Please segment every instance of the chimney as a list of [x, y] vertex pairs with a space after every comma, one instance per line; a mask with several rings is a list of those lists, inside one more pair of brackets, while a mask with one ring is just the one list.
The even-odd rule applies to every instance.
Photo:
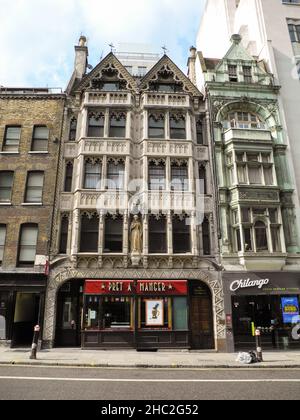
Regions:
[[75, 61], [74, 65], [75, 77], [80, 79], [85, 75], [87, 66], [88, 49], [86, 43], [87, 45], [87, 39], [85, 36], [81, 36], [79, 40], [79, 42], [78, 46], [75, 46]]
[[197, 52], [196, 48], [192, 46], [190, 49], [190, 56], [188, 60], [188, 76], [191, 81], [196, 85], [196, 56]]

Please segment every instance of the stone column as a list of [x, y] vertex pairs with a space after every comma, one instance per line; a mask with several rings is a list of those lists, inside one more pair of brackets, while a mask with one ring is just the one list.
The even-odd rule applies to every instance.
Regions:
[[128, 255], [130, 251], [129, 246], [129, 217], [128, 210], [126, 210], [124, 211], [123, 220], [123, 253], [126, 255]]
[[145, 214], [143, 218], [143, 252], [144, 256], [148, 254], [149, 252], [149, 237], [148, 239], [149, 231], [149, 224], [148, 226], [149, 215], [147, 215]]
[[170, 211], [168, 211], [167, 216], [167, 240], [168, 254], [171, 255], [173, 254], [173, 237], [172, 232], [173, 234], [172, 223], [172, 212]]
[[75, 209], [73, 212], [72, 234], [71, 247], [71, 254], [74, 255], [78, 253], [79, 252], [80, 224], [80, 211], [79, 209]]
[[88, 119], [88, 109], [85, 107], [84, 107], [81, 112], [81, 124], [80, 137], [82, 138], [86, 137], [87, 133]]
[[102, 210], [101, 209], [99, 216], [99, 226], [98, 245], [98, 251], [99, 255], [102, 255], [104, 251], [104, 244], [105, 226], [105, 212]]

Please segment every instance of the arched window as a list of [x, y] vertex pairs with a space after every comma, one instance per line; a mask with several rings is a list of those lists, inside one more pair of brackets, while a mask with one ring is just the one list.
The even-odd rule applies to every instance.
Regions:
[[259, 251], [268, 251], [268, 247], [267, 232], [265, 223], [261, 221], [259, 221], [255, 223], [254, 227], [255, 231], [256, 245], [256, 250]]
[[266, 125], [265, 124], [260, 118], [260, 117], [253, 113], [241, 111], [234, 111], [236, 112], [231, 112], [228, 114], [227, 121], [225, 121], [224, 125], [226, 128], [247, 129], [266, 129]]

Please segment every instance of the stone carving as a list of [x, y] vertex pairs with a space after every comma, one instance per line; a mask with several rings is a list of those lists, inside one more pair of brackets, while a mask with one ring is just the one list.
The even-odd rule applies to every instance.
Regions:
[[142, 252], [142, 243], [143, 231], [142, 224], [139, 219], [139, 216], [135, 215], [131, 224], [130, 229], [130, 235], [131, 253], [131, 257], [133, 266], [137, 266], [139, 264]]
[[177, 279], [192, 280], [198, 280], [203, 282], [209, 286], [212, 293], [216, 334], [216, 338], [221, 339], [226, 339], [226, 334], [224, 300], [222, 283], [220, 274], [216, 272], [211, 272], [207, 273], [205, 270], [181, 269], [164, 269], [159, 270], [153, 269], [128, 269], [118, 270], [120, 269], [96, 270], [82, 269], [78, 270], [66, 265], [64, 268], [60, 267], [52, 270], [47, 289], [43, 340], [46, 345], [52, 345], [54, 340], [56, 315], [56, 298], [59, 288], [67, 281], [73, 279], [148, 279], [162, 280], [165, 279], [173, 280]]

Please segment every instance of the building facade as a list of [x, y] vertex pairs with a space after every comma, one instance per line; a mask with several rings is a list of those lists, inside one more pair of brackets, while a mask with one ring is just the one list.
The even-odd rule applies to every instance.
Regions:
[[[228, 350], [254, 345], [253, 332], [255, 328], [262, 327], [264, 344], [275, 347], [293, 348], [300, 345], [299, 340], [293, 338], [293, 329], [299, 322], [300, 273], [299, 238], [296, 219], [295, 187], [292, 169], [289, 165], [287, 134], [282, 127], [282, 114], [280, 104], [280, 88], [272, 74], [268, 72], [266, 63], [258, 60], [249, 54], [242, 44], [241, 35], [232, 35], [231, 46], [222, 59], [207, 58], [199, 51], [196, 60], [196, 75], [199, 84], [205, 90], [211, 118], [214, 146], [215, 175], [218, 192], [220, 231], [219, 240], [224, 285]], [[288, 300], [294, 304], [285, 305]]]
[[275, 83], [281, 87], [278, 97], [278, 103], [280, 108], [282, 129], [285, 133], [286, 144], [289, 146], [286, 152], [292, 180], [296, 187], [293, 194], [296, 205], [296, 211], [298, 230], [300, 225], [300, 169], [298, 164], [300, 157], [300, 150], [298, 136], [300, 126], [299, 119], [300, 93], [299, 71], [300, 53], [300, 0], [207, 0], [197, 39], [197, 48], [206, 57], [222, 59], [230, 47], [230, 37], [234, 34], [241, 35], [243, 45], [251, 55], [257, 57], [258, 61], [265, 61], [268, 71], [274, 75]]
[[74, 73], [68, 86], [62, 151], [59, 168], [59, 179], [50, 263], [50, 275], [47, 291], [43, 340], [44, 346], [80, 346], [84, 348], [127, 348], [148, 349], [171, 348], [225, 348], [225, 315], [216, 236], [215, 198], [212, 179], [209, 119], [201, 93], [165, 54], [144, 76], [134, 77], [112, 52], [88, 74], [86, 38], [81, 37], [76, 53]]
[[34, 325], [43, 323], [44, 304], [47, 280], [47, 270], [53, 214], [53, 205], [55, 194], [55, 186], [64, 108], [64, 95], [52, 93], [49, 89], [20, 89], [0, 88], [0, 95], [0, 242], [0, 342], [14, 346], [31, 344]]

